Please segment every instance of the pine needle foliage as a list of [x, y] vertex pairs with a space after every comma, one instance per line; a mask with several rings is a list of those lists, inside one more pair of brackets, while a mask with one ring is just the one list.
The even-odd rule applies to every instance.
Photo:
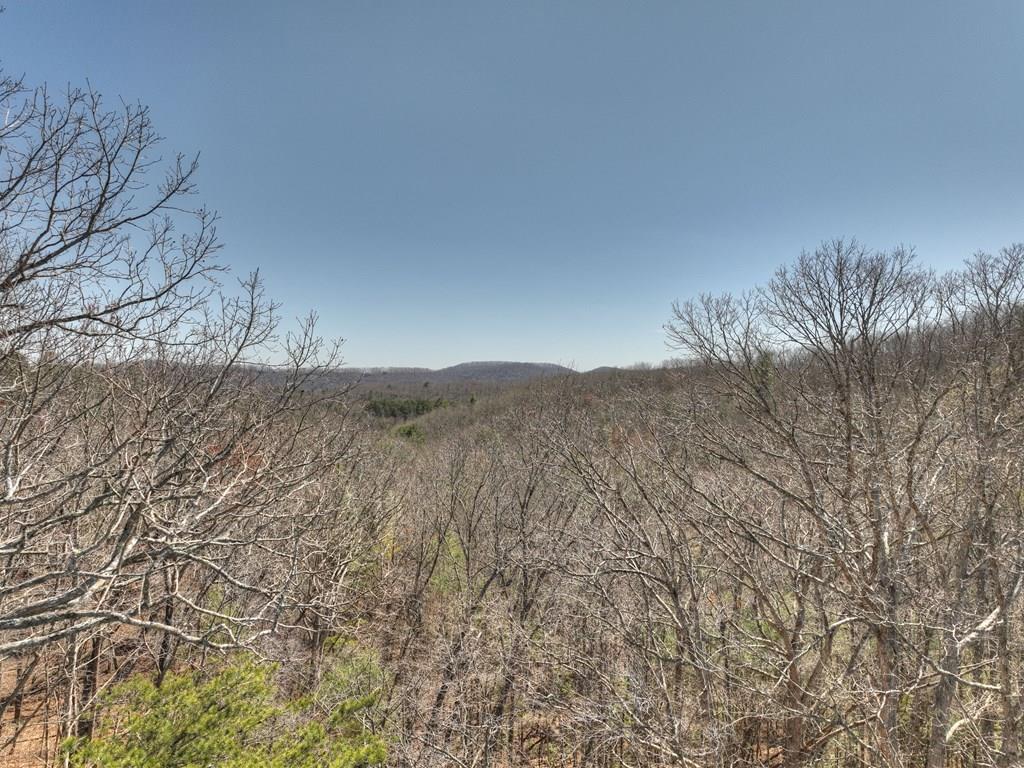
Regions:
[[271, 677], [272, 669], [247, 660], [229, 665], [211, 677], [185, 673], [168, 675], [159, 687], [147, 678], [137, 677], [113, 688], [105, 699], [100, 727], [92, 739], [72, 739], [64, 745], [71, 768], [369, 768], [383, 764], [388, 753], [382, 739], [366, 730], [359, 715], [376, 701], [373, 694], [345, 700], [326, 713], [317, 713], [315, 695], [296, 702], [281, 704]]

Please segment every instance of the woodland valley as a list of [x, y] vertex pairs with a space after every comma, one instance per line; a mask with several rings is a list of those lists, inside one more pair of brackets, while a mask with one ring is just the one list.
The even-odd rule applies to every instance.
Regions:
[[313, 318], [291, 328], [258, 278], [229, 275], [211, 212], [196, 205], [194, 159], [157, 157], [158, 136], [145, 106], [104, 100], [90, 88], [58, 92], [6, 77], [0, 85], [0, 334], [0, 764], [86, 768], [358, 768], [612, 768], [1020, 766], [1024, 674], [1024, 245], [964, 256], [960, 267], [938, 272], [909, 248], [876, 249], [849, 239], [810, 244], [764, 282], [736, 295], [695, 296], [664, 309], [667, 364], [577, 372], [550, 365], [488, 363], [445, 369], [353, 370], [342, 365], [343, 347], [320, 337]]

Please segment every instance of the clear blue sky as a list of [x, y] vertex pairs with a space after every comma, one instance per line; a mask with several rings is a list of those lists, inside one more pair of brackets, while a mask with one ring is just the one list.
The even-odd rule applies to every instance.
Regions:
[[476, 358], [555, 361], [583, 368], [665, 358], [662, 324], [674, 298], [748, 287], [803, 250], [834, 236], [856, 236], [871, 246], [914, 245], [925, 262], [941, 269], [1024, 236], [1024, 2], [671, 2], [522, 0], [302, 2], [197, 2], [8, 0], [0, 21], [0, 62], [33, 82], [92, 84], [103, 93], [148, 103], [169, 150], [202, 153], [201, 199], [221, 213], [225, 260], [240, 274], [258, 266], [289, 315], [319, 310], [323, 331], [346, 339], [350, 365], [442, 365]]

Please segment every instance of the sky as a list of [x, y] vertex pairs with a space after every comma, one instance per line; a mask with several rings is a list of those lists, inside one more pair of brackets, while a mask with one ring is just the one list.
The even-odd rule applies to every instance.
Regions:
[[344, 338], [347, 364], [439, 367], [468, 360], [544, 360], [583, 369], [666, 359], [664, 325], [675, 299], [750, 288], [823, 239], [854, 237], [873, 248], [913, 245], [924, 264], [941, 270], [1024, 237], [1024, 2], [1001, 2], [662, 2], [655, 0], [277, 1], [5, 0], [0, 20], [0, 66], [33, 84], [80, 85], [87, 81], [106, 96], [147, 103], [168, 152], [201, 153], [200, 201], [220, 213], [221, 258], [240, 276], [258, 267], [287, 318], [318, 311], [322, 333]]

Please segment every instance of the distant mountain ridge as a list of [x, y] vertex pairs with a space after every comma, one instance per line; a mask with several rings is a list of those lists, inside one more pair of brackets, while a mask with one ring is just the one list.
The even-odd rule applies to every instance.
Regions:
[[557, 364], [507, 361], [478, 361], [462, 363], [437, 370], [433, 374], [442, 379], [460, 381], [484, 379], [496, 381], [522, 381], [542, 377], [565, 375], [575, 373], [572, 369]]
[[[500, 387], [539, 379], [578, 375], [573, 369], [558, 364], [509, 361], [473, 361], [436, 369], [413, 367], [344, 367], [315, 374], [306, 384], [307, 390], [316, 391], [351, 388], [363, 392], [388, 391], [410, 395], [424, 387], [435, 387], [440, 394], [470, 393], [475, 386]], [[280, 384], [289, 374], [287, 370], [270, 367], [261, 367], [261, 377], [264, 383]]]
[[350, 381], [359, 380], [363, 385], [427, 383], [434, 385], [474, 382], [489, 383], [511, 383], [522, 382], [540, 378], [575, 374], [572, 369], [558, 364], [509, 361], [472, 361], [438, 369], [398, 367], [390, 368], [361, 368], [343, 369], [334, 374]]

